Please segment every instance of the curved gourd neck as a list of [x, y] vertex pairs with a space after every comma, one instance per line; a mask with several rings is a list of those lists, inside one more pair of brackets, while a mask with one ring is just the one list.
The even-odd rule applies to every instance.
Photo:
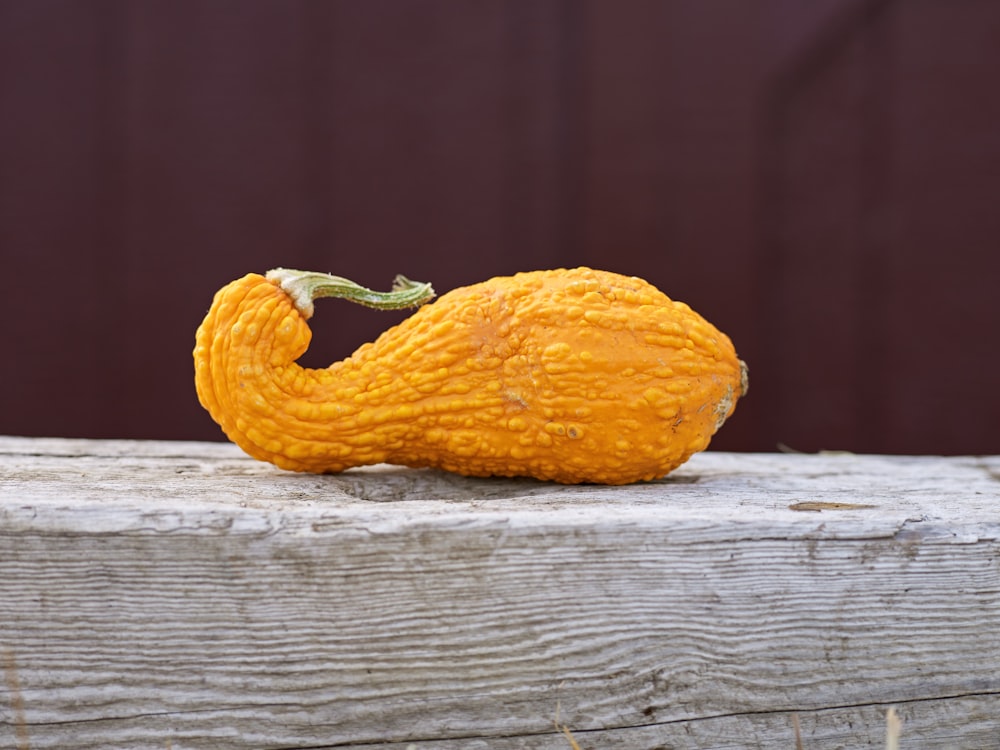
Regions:
[[[363, 463], [384, 461], [384, 451], [379, 444], [369, 445], [370, 425], [379, 424], [370, 405], [355, 399], [369, 390], [373, 374], [349, 358], [320, 369], [301, 367], [295, 360], [305, 352], [312, 337], [306, 322], [313, 314], [313, 300], [325, 297], [345, 299], [374, 309], [392, 310], [421, 305], [434, 297], [432, 285], [398, 277], [391, 291], [375, 292], [346, 279], [322, 273], [277, 269], [266, 273], [266, 281], [254, 273], [232, 286], [243, 291], [240, 302], [229, 312], [236, 320], [221, 327], [228, 337], [224, 345], [213, 345], [213, 327], [203, 325], [196, 351], [196, 380], [201, 400], [229, 437], [249, 454], [288, 469], [317, 471], [338, 470], [357, 464], [357, 457], [363, 454]], [[323, 446], [333, 442], [354, 459], [340, 463], [323, 452]], [[272, 287], [270, 293], [286, 299], [276, 307], [266, 292], [255, 287], [259, 284]], [[216, 307], [224, 307], [225, 295], [217, 298]], [[312, 455], [317, 449], [325, 456], [321, 461]], [[300, 315], [287, 315], [293, 306]]]

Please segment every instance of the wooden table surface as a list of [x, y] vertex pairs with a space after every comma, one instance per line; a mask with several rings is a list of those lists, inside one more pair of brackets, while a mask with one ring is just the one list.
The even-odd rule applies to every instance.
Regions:
[[249, 459], [227, 444], [0, 438], [0, 748], [269, 748], [570, 749], [560, 723], [583, 749], [796, 748], [796, 722], [804, 749], [883, 747], [886, 711], [894, 706], [903, 720], [902, 748], [1000, 748], [1000, 457], [916, 457], [703, 453], [664, 480], [625, 487], [567, 487], [528, 480], [479, 479], [383, 466], [332, 476], [295, 475]]

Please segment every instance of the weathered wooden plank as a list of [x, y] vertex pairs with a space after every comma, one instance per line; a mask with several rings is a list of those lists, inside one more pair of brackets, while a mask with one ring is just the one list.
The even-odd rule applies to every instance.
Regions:
[[41, 748], [298, 748], [313, 747], [424, 748], [569, 748], [553, 721], [566, 722], [584, 749], [795, 747], [792, 714], [798, 714], [806, 749], [879, 746], [886, 707], [898, 706], [911, 747], [1000, 748], [1000, 457], [915, 458], [841, 455], [700, 454], [667, 480], [625, 488], [565, 487], [531, 481], [466, 479], [436, 472], [377, 467], [328, 477], [289, 474], [246, 458], [229, 444], [0, 439], [0, 650], [5, 678], [0, 689], [0, 746]]

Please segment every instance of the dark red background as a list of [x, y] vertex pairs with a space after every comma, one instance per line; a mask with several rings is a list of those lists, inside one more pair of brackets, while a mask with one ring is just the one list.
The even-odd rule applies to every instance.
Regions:
[[[914, 453], [1000, 453], [997, 332], [1000, 315], [1000, 3], [990, 0], [515, 0], [212, 0], [0, 0], [0, 258], [3, 270], [0, 434], [221, 439], [194, 396], [191, 359], [194, 332], [216, 289], [237, 276], [281, 265], [331, 271], [383, 289], [398, 271], [444, 289], [519, 270], [585, 264], [641, 276], [690, 304], [731, 335], [751, 369], [752, 391], [713, 445], [734, 450], [830, 449]], [[328, 364], [394, 322], [397, 317], [324, 301], [307, 364]]]

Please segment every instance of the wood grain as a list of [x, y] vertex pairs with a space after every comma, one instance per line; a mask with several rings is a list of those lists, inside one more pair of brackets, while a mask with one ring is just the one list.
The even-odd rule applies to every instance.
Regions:
[[903, 748], [1000, 748], [1000, 457], [909, 458], [849, 455], [701, 454], [666, 480], [624, 488], [564, 487], [532, 481], [466, 479], [436, 472], [379, 467], [332, 476], [295, 475], [249, 460], [228, 444], [0, 439], [0, 647], [9, 671], [0, 700], [0, 746], [14, 746], [21, 731], [34, 748], [425, 748], [570, 748], [554, 721], [567, 724], [582, 748], [794, 748], [793, 714], [808, 750], [882, 746], [886, 709], [895, 705], [903, 720]]

